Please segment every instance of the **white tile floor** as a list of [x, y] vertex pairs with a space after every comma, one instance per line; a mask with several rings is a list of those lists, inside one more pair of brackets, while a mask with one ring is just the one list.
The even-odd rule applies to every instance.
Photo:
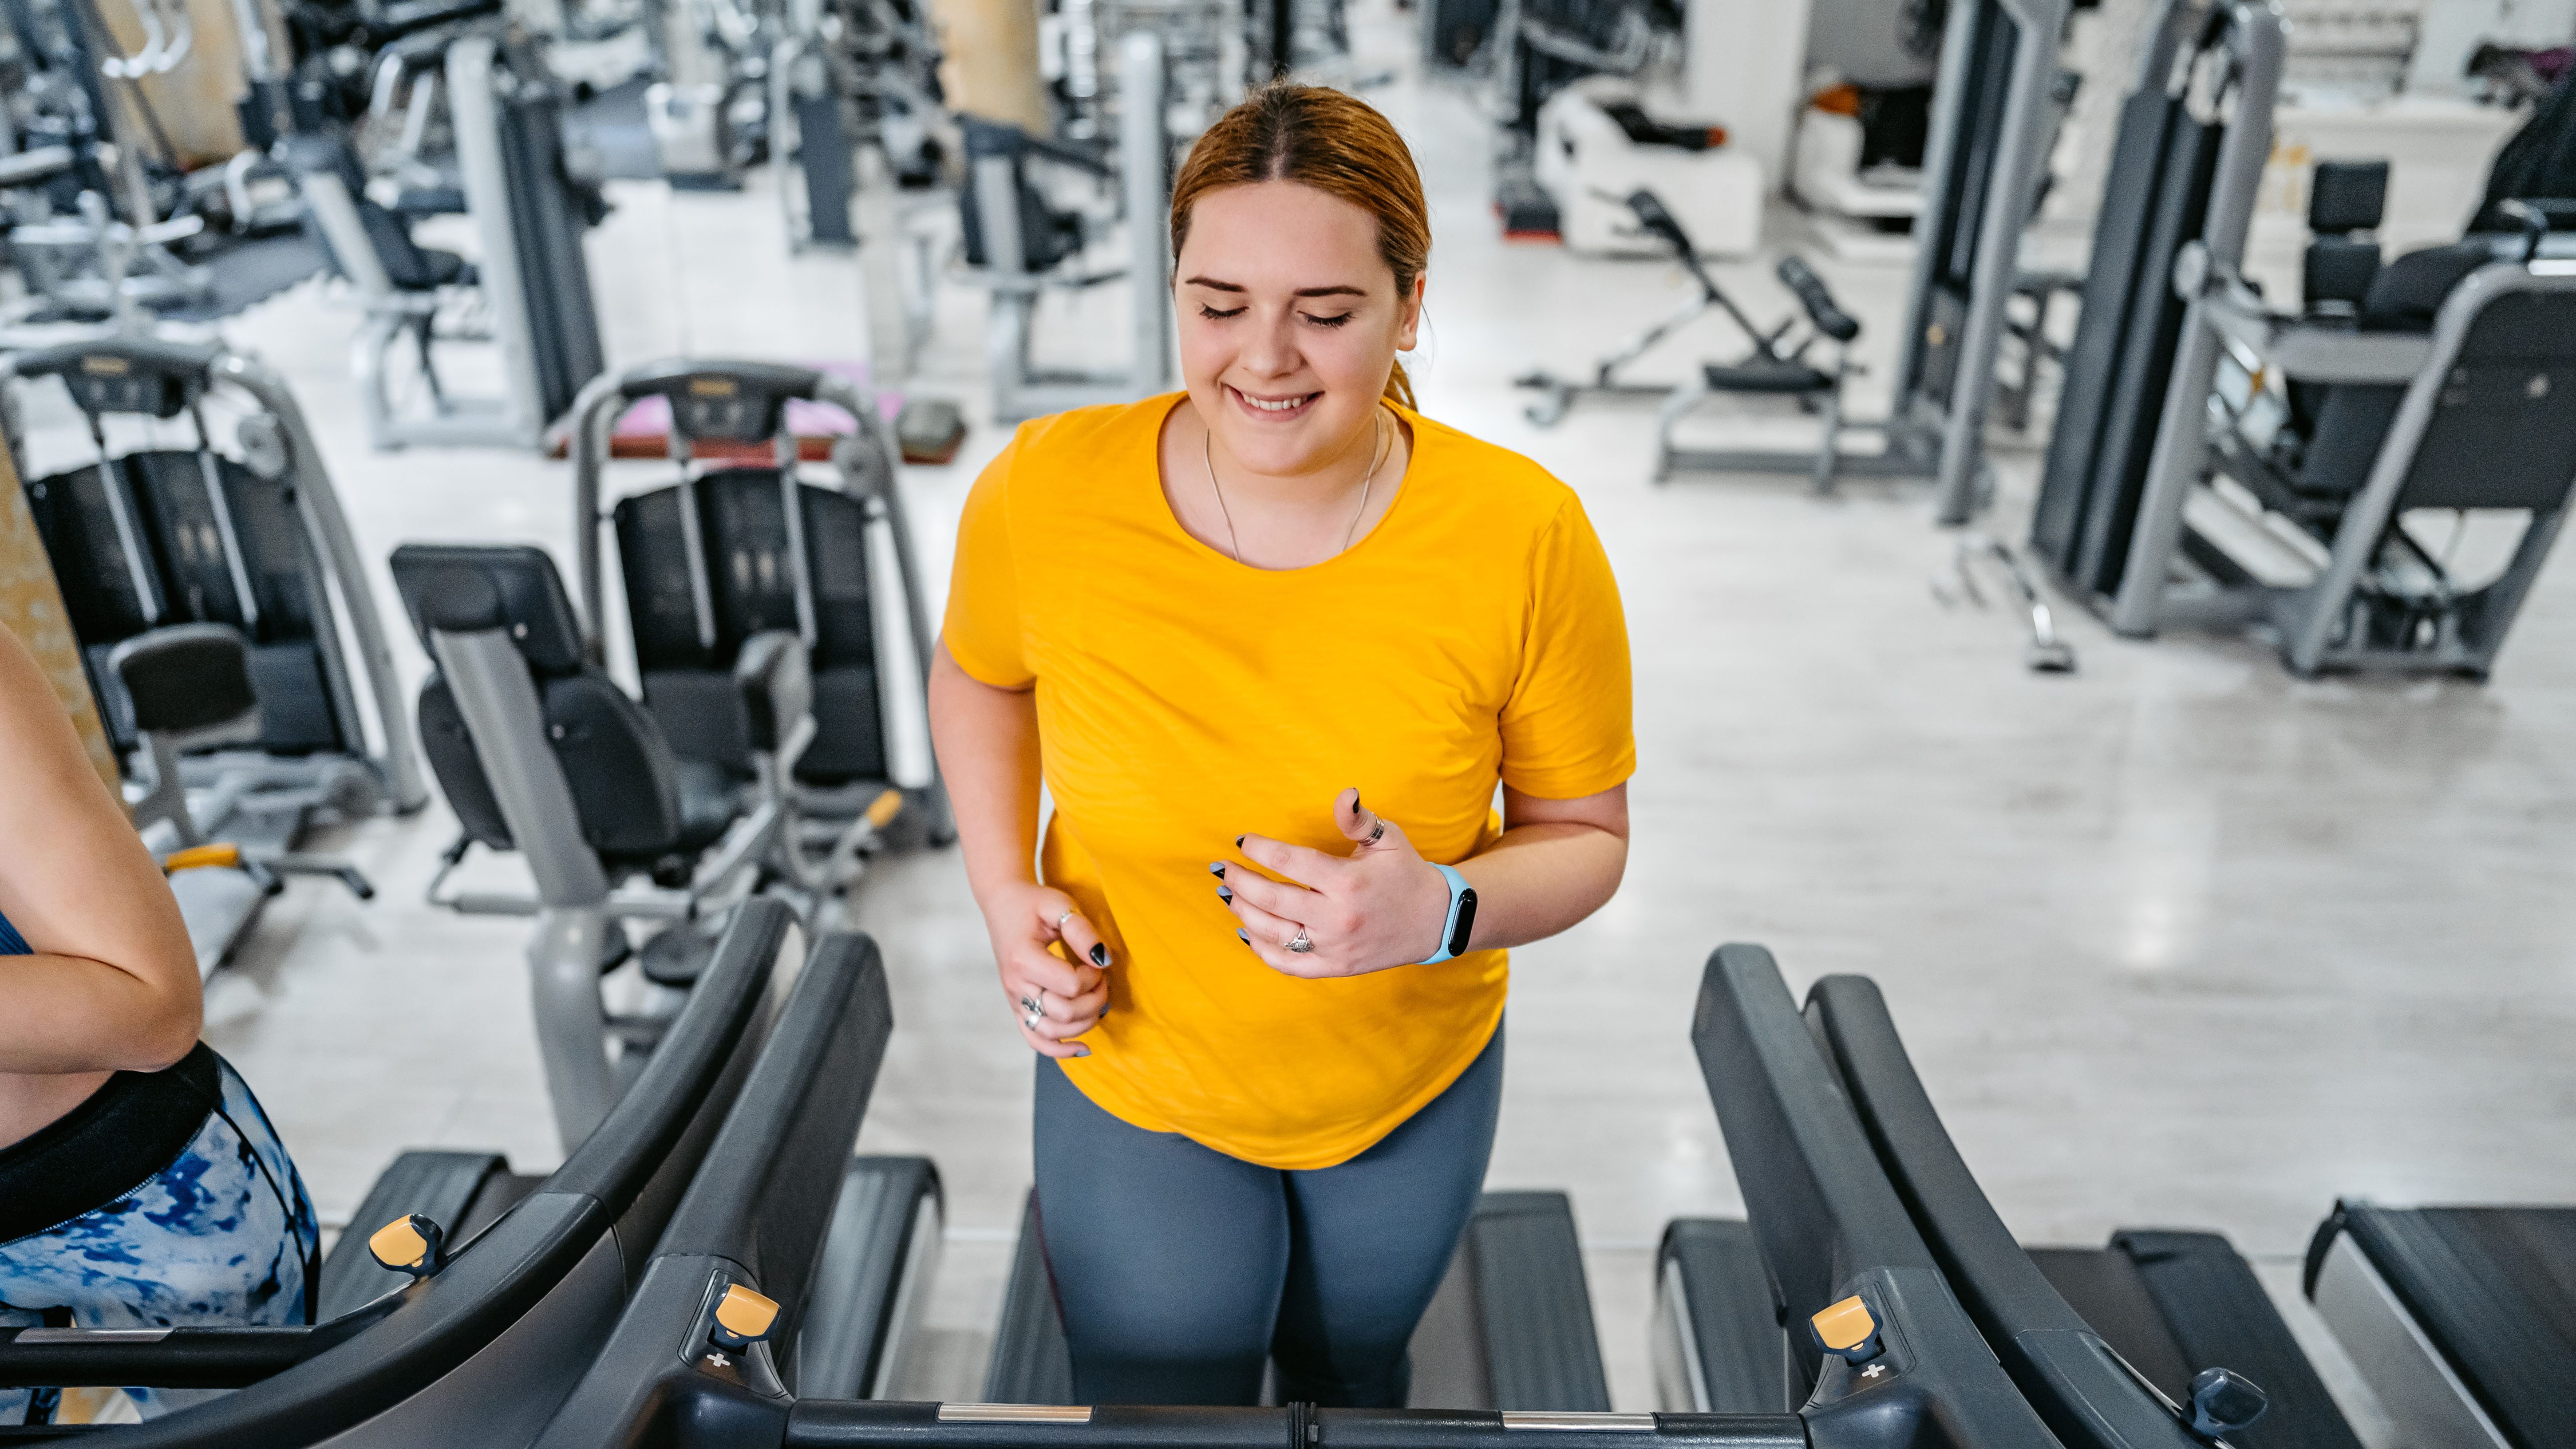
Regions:
[[[2296, 1317], [2290, 1261], [2338, 1193], [2394, 1200], [2576, 1200], [2576, 1086], [2576, 574], [2563, 561], [2545, 574], [2491, 684], [2287, 678], [2261, 645], [2228, 636], [2118, 641], [2073, 607], [2059, 611], [2083, 661], [2072, 678], [2024, 674], [2010, 616], [1938, 607], [1928, 585], [1951, 551], [1917, 486], [1859, 484], [1822, 503], [1788, 479], [1702, 479], [1651, 487], [1647, 414], [1600, 406], [1542, 433], [1521, 420], [1509, 378], [1536, 363], [1575, 368], [1686, 295], [1676, 269], [1500, 242], [1489, 207], [1484, 129], [1467, 98], [1410, 78], [1405, 33], [1382, 16], [1362, 37], [1407, 78], [1373, 93], [1416, 145], [1436, 206], [1425, 410], [1534, 457], [1579, 488], [1620, 572], [1632, 623], [1640, 746], [1632, 869], [1618, 899], [1565, 937], [1518, 953], [1506, 1106], [1491, 1181], [1574, 1192], [1618, 1402], [1649, 1403], [1642, 1338], [1652, 1242], [1669, 1216], [1736, 1211], [1739, 1197], [1685, 1037], [1702, 958], [1721, 940], [1768, 942], [1797, 984], [1836, 970], [1876, 976], [1959, 1143], [2012, 1226], [2030, 1241], [2093, 1243], [2123, 1224], [2219, 1228], [2257, 1258]], [[346, 844], [383, 887], [373, 906], [300, 883], [217, 987], [209, 1038], [241, 1066], [279, 1121], [327, 1215], [346, 1215], [381, 1163], [403, 1146], [497, 1146], [526, 1169], [554, 1160], [523, 998], [522, 924], [435, 915], [418, 900], [450, 821], [439, 809], [350, 831]], [[952, 854], [891, 861], [852, 906], [892, 963], [900, 1023], [863, 1144], [937, 1157], [948, 1182], [953, 1237], [933, 1313], [941, 1347], [916, 1390], [972, 1397], [1027, 1174], [1027, 1059], [993, 999], [985, 944]], [[759, 186], [730, 197], [625, 185], [589, 248], [613, 363], [690, 349], [812, 361], [863, 354], [856, 272], [845, 259], [787, 258], [774, 199]], [[569, 541], [568, 468], [512, 452], [367, 450], [344, 357], [351, 317], [305, 289], [237, 321], [228, 336], [284, 369], [306, 402], [369, 557], [413, 539]], [[1004, 438], [981, 417], [979, 298], [952, 288], [914, 390], [961, 400], [978, 424], [955, 465], [906, 471], [923, 554], [942, 579], [962, 491]], [[1902, 272], [1825, 268], [1870, 331], [1883, 385]], [[2018, 537], [2036, 454], [2000, 436], [1997, 531]], [[1789, 305], [1758, 265], [1722, 273], [1757, 317]], [[1735, 347], [1713, 322], [1663, 359], [1669, 368]], [[1054, 320], [1055, 346], [1089, 332]]]

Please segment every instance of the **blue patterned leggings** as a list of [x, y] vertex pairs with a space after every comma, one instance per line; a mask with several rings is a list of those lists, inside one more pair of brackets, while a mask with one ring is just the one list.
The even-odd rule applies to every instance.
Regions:
[[[122, 1328], [285, 1325], [308, 1322], [319, 1229], [311, 1201], [264, 1111], [231, 1066], [202, 1044], [179, 1064], [161, 1073], [120, 1073], [66, 1117], [0, 1152], [0, 1327]], [[63, 1402], [61, 1390], [0, 1387], [0, 1425], [54, 1423]], [[137, 1387], [124, 1390], [146, 1419], [221, 1393]]]

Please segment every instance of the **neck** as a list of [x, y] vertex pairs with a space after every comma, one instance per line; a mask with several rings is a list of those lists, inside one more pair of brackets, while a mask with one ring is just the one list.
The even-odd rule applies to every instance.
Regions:
[[1198, 422], [1206, 460], [1215, 470], [1230, 504], [1242, 499], [1271, 509], [1332, 508], [1347, 504], [1385, 452], [1383, 406], [1373, 407], [1363, 423], [1336, 447], [1304, 469], [1281, 473], [1264, 472], [1233, 454], [1218, 432]]

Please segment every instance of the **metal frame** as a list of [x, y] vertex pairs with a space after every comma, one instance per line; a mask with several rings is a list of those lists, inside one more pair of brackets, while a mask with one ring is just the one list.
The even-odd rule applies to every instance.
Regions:
[[[298, 403], [281, 376], [262, 362], [220, 351], [205, 371], [205, 387], [228, 384], [246, 394], [279, 429], [300, 523], [305, 562], [315, 585], [317, 651], [335, 715], [348, 722], [361, 747], [360, 753], [285, 760], [252, 750], [183, 757], [180, 778], [189, 786], [214, 789], [316, 788], [342, 760], [354, 759], [368, 770], [384, 803], [405, 815], [427, 803], [428, 792], [402, 689], [372, 584], [324, 460]], [[101, 474], [122, 550], [136, 573], [137, 597], [159, 617], [158, 590], [140, 564], [144, 548], [119, 471], [109, 467], [103, 426], [93, 429]], [[223, 542], [237, 583], [249, 599], [236, 539], [227, 532]], [[213, 449], [200, 408], [192, 402], [190, 412], [203, 449]], [[207, 482], [221, 519], [228, 514], [209, 468]], [[0, 357], [0, 376], [15, 376], [13, 361]], [[360, 707], [359, 676], [365, 680], [365, 710]], [[94, 345], [113, 348], [112, 337]]]
[[[1996, 386], [1995, 368], [2018, 269], [2021, 237], [2029, 215], [2037, 168], [2044, 163], [2058, 43], [2069, 7], [2065, 0], [1981, 0], [1952, 7], [1935, 94], [1941, 99], [1927, 143], [1925, 174], [1941, 182], [1928, 188], [1914, 230], [1918, 244], [1894, 401], [1887, 429], [1889, 470], [1935, 477], [1937, 520], [1944, 525], [1963, 525], [1979, 510], [1988, 492], [1983, 430]], [[1937, 258], [1931, 240], [1943, 232], [1958, 191], [1948, 182], [1972, 99], [1963, 93], [1978, 14], [1989, 3], [2019, 27], [2006, 105], [1985, 189], [1965, 329], [1946, 407], [1920, 390]], [[1916, 463], [1911, 469], [1895, 466], [1898, 457]]]
[[1019, 223], [1020, 161], [1008, 156], [975, 157], [966, 184], [974, 188], [987, 265], [964, 272], [961, 279], [990, 292], [986, 353], [996, 421], [1011, 422], [1079, 407], [1131, 401], [1161, 391], [1171, 378], [1172, 329], [1167, 232], [1162, 224], [1168, 210], [1167, 151], [1163, 109], [1167, 78], [1162, 38], [1141, 28], [1120, 38], [1119, 174], [1130, 254], [1125, 274], [1131, 287], [1131, 361], [1125, 373], [1045, 372], [1032, 366], [1029, 351], [1036, 308], [1042, 294], [1110, 279], [1094, 275], [1063, 283], [1029, 270]]
[[[2220, 253], [2187, 249], [2176, 265], [2178, 291], [2191, 299], [2126, 571], [2109, 615], [2115, 631], [2149, 636], [2165, 625], [2270, 623], [2279, 631], [2284, 662], [2301, 676], [2339, 667], [2487, 673], [2564, 520], [2568, 505], [2534, 512], [2503, 574], [2483, 589], [2489, 621], [2478, 639], [2459, 635], [2456, 609], [2445, 614], [2443, 636], [2431, 650], [2373, 647], [2346, 637], [2356, 589], [2399, 511], [2415, 458], [2460, 350], [2484, 307], [2508, 294], [2576, 292], [2576, 274], [2506, 262], [2481, 267], [2444, 299], [2430, 335], [2371, 337], [2276, 316], [2237, 278]], [[2306, 585], [2287, 587], [2209, 580], [2177, 583], [2171, 575], [2185, 556], [2185, 508], [2209, 476], [2212, 428], [2230, 425], [2210, 417], [2211, 390], [2220, 355], [2233, 344], [2294, 378], [2334, 382], [2406, 382], [2408, 390], [2361, 491], [2345, 509], [2321, 573]]]

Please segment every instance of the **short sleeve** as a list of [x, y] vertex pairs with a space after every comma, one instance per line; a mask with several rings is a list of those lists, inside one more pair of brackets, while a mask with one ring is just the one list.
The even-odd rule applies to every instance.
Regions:
[[949, 653], [969, 676], [996, 688], [1016, 690], [1029, 688], [1036, 680], [1025, 658], [1018, 586], [1007, 512], [1008, 476], [1019, 445], [1016, 438], [985, 469], [971, 489], [963, 509], [941, 638]]
[[1501, 714], [1502, 782], [1514, 790], [1543, 799], [1574, 799], [1608, 790], [1628, 779], [1635, 767], [1631, 665], [1623, 607], [1607, 557], [1578, 500], [1569, 496], [1541, 535], [1533, 552], [1531, 606], [1519, 678]]

